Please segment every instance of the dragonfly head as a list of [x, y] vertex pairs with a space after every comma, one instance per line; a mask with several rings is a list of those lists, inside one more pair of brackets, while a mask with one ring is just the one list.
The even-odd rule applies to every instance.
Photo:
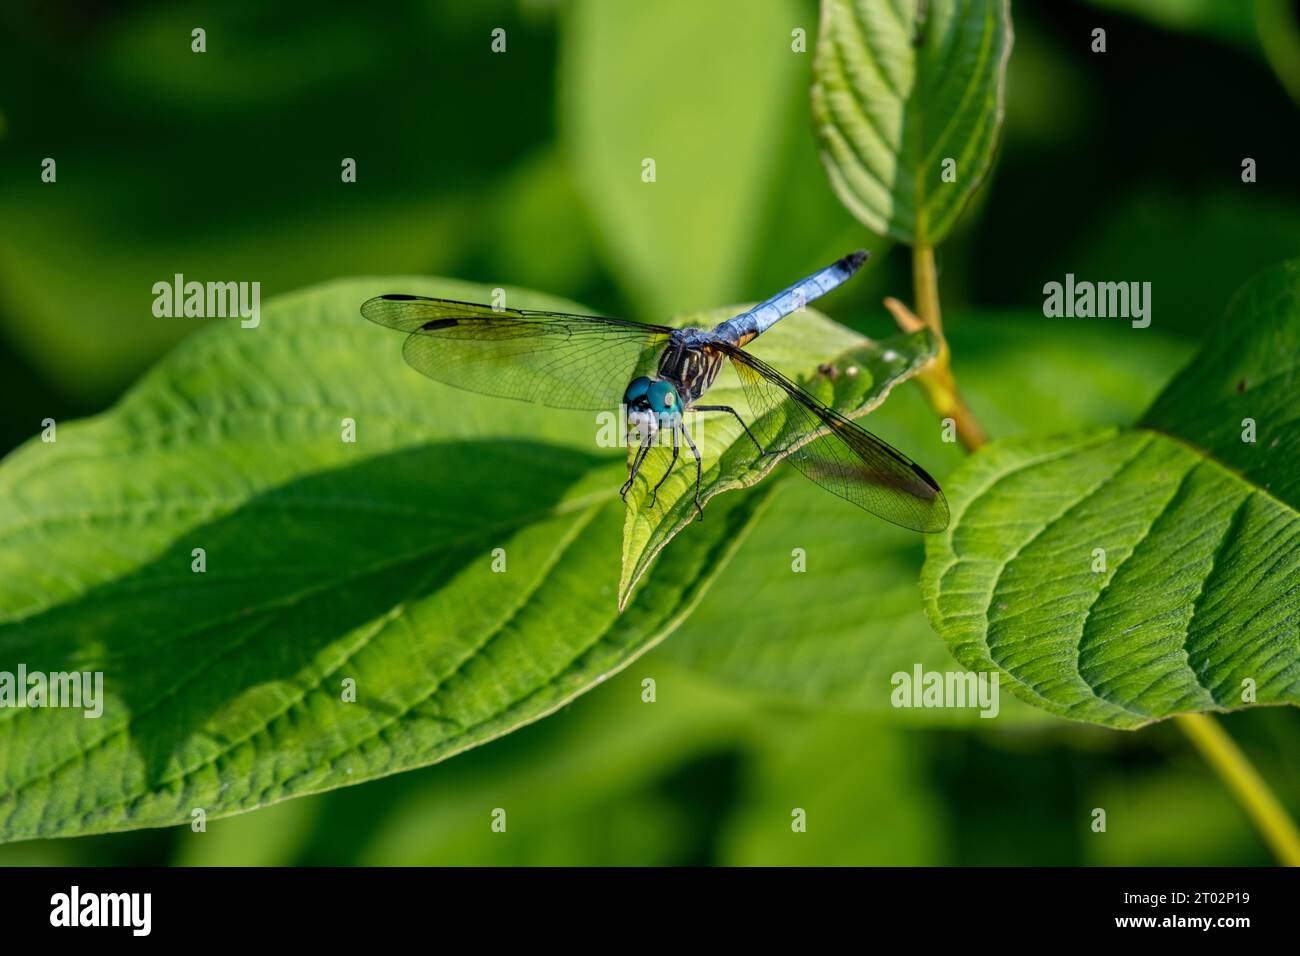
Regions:
[[635, 434], [642, 442], [652, 441], [656, 436], [660, 427], [672, 427], [672, 422], [681, 415], [681, 402], [675, 386], [669, 381], [642, 376], [633, 380], [626, 389], [623, 401], [626, 410], [629, 438]]

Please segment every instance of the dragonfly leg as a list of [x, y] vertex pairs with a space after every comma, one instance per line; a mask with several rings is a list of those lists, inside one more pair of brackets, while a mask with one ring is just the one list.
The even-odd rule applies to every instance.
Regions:
[[672, 472], [678, 460], [679, 453], [678, 430], [675, 426], [672, 430], [672, 457], [669, 466], [658, 482], [654, 485], [648, 507], [653, 507], [657, 498], [657, 493], [659, 489]]
[[640, 445], [629, 470], [629, 477], [620, 490], [620, 495], [624, 500], [634, 481], [650, 448], [650, 442], [648, 439]]
[[733, 407], [722, 405], [694, 405], [691, 410], [698, 411], [709, 411], [726, 412], [731, 414], [735, 417], [758, 450], [761, 456], [767, 454], [737, 411]]
[[683, 437], [690, 448], [696, 461], [696, 470], [695, 495], [694, 500], [700, 520], [703, 520], [702, 507], [700, 497], [701, 471], [702, 471], [701, 456], [696, 446], [683, 425], [679, 425]]

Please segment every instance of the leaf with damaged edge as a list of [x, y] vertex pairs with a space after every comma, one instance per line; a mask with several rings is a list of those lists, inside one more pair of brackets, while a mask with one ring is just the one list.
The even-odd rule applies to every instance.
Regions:
[[[867, 339], [810, 309], [785, 318], [746, 348], [798, 382], [815, 397], [848, 418], [862, 417], [882, 403], [893, 387], [918, 372], [934, 355], [934, 338], [928, 331], [900, 334], [878, 342]], [[657, 447], [650, 452], [628, 496], [619, 602], [625, 603], [659, 551], [695, 519], [695, 462], [686, 449], [651, 503], [653, 486], [663, 477], [671, 461], [671, 448]], [[701, 502], [706, 505], [715, 495], [757, 484], [786, 456], [777, 452], [759, 458], [751, 441], [733, 416], [715, 411], [685, 415], [685, 423], [702, 454]], [[734, 370], [726, 363], [702, 403], [733, 406], [748, 424], [756, 419]], [[709, 328], [742, 310], [741, 306], [679, 316], [672, 325]], [[789, 437], [783, 429], [772, 444], [786, 447]], [[799, 420], [781, 424], [793, 435]]]

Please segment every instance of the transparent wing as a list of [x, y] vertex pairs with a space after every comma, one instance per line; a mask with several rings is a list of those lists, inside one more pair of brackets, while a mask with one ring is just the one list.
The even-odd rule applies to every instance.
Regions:
[[833, 493], [890, 522], [921, 532], [942, 531], [949, 523], [947, 502], [934, 479], [906, 456], [805, 392], [770, 366], [746, 352], [731, 346], [721, 346], [732, 361], [756, 420], [751, 426], [760, 444], [769, 452], [787, 452], [787, 459], [807, 477]]
[[408, 333], [402, 355], [413, 368], [436, 381], [474, 392], [571, 409], [601, 410], [618, 406], [629, 380], [653, 370], [656, 356], [672, 330], [618, 319], [561, 313], [504, 309], [499, 311], [485, 305], [397, 294], [371, 298], [360, 307], [364, 317], [377, 324]]

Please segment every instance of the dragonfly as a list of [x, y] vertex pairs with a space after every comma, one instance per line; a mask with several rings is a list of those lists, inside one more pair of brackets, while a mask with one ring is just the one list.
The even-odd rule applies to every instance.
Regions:
[[[621, 391], [630, 445], [635, 443], [627, 481], [620, 490], [625, 501], [650, 452], [670, 432], [672, 451], [669, 466], [653, 487], [649, 503], [652, 508], [660, 488], [677, 466], [685, 444], [695, 461], [694, 506], [701, 520], [702, 455], [682, 420], [685, 413], [714, 413], [733, 417], [740, 425], [751, 462], [770, 455], [783, 457], [814, 482], [849, 502], [892, 523], [921, 532], [936, 532], [948, 527], [949, 508], [937, 481], [911, 459], [825, 403], [744, 348], [786, 316], [849, 280], [869, 255], [860, 249], [711, 329], [661, 326], [608, 317], [510, 308], [398, 293], [372, 297], [361, 306], [362, 315], [374, 323], [407, 334], [401, 351], [407, 364], [435, 381], [482, 394], [569, 409], [612, 410]], [[749, 422], [732, 405], [701, 403], [726, 362], [735, 370], [749, 406]]]

